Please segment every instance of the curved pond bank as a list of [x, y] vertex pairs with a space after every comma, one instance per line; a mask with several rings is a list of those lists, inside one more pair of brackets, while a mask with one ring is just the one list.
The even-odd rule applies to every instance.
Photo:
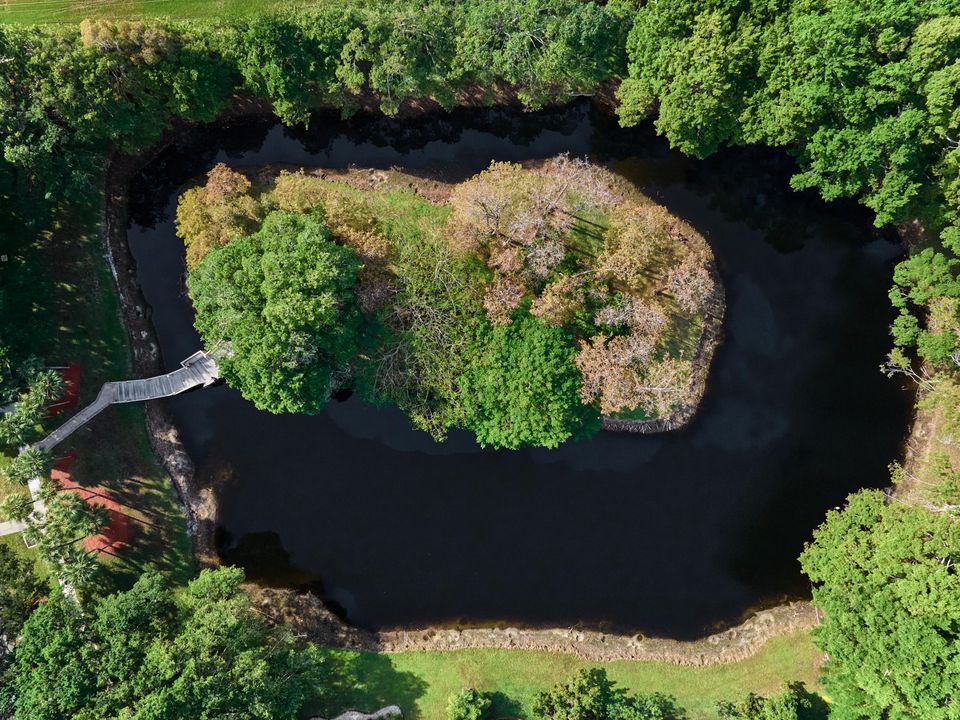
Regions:
[[665, 662], [678, 665], [704, 667], [739, 662], [757, 653], [770, 639], [808, 630], [819, 622], [820, 615], [809, 602], [794, 602], [759, 611], [738, 625], [696, 640], [679, 640], [611, 633], [573, 628], [527, 628], [505, 627], [463, 628], [430, 627], [417, 629], [373, 632], [347, 625], [331, 613], [314, 594], [259, 586], [248, 586], [253, 605], [266, 618], [290, 627], [299, 635], [326, 646], [359, 649], [374, 652], [405, 652], [416, 651], [447, 652], [468, 649], [509, 649], [564, 653], [593, 662], [605, 662], [625, 660]]
[[647, 130], [620, 130], [610, 117], [584, 103], [554, 112], [471, 111], [410, 121], [316, 119], [309, 132], [254, 122], [186, 133], [145, 168], [132, 182], [130, 245], [168, 369], [199, 347], [183, 285], [183, 250], [171, 224], [177, 192], [219, 160], [240, 168], [276, 163], [333, 167], [400, 167], [457, 181], [487, 166], [490, 160], [540, 159], [564, 151], [606, 162], [707, 236], [714, 250], [727, 294], [726, 338], [717, 351], [700, 412], [684, 430], [658, 435], [608, 433], [552, 451], [483, 452], [463, 433], [440, 445], [410, 428], [401, 413], [346, 400], [313, 417], [267, 415], [224, 387], [175, 398], [171, 409], [202, 486], [217, 496], [220, 553], [261, 583], [312, 587], [354, 625], [380, 630], [431, 625], [575, 626], [604, 632], [694, 638], [737, 622], [755, 607], [807, 594], [796, 557], [825, 512], [858, 487], [887, 485], [886, 465], [899, 456], [911, 397], [876, 370], [888, 345], [886, 289], [898, 246], [873, 232], [867, 213], [852, 204], [830, 205], [788, 189], [789, 164], [782, 156], [732, 150], [701, 164], [671, 152]]

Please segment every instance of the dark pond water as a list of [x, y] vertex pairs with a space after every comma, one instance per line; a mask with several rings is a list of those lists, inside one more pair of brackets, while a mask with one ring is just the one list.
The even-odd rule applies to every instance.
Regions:
[[171, 224], [176, 197], [183, 184], [221, 160], [239, 168], [280, 161], [300, 165], [441, 169], [452, 179], [470, 176], [493, 160], [541, 158], [565, 151], [611, 164], [704, 233], [713, 245], [729, 299], [726, 332], [698, 418], [684, 431], [657, 436], [602, 433], [593, 440], [550, 451], [482, 452], [465, 433], [440, 446], [409, 427], [401, 413], [370, 408], [354, 400], [332, 404], [318, 417], [274, 416], [259, 412], [226, 386], [175, 398], [174, 415], [204, 482], [215, 483], [221, 505], [219, 538], [224, 555], [263, 582], [311, 584], [357, 625], [380, 628], [450, 622], [590, 626], [688, 638], [737, 619], [756, 605], [808, 591], [795, 558], [826, 511], [856, 488], [886, 484], [886, 465], [898, 457], [910, 405], [906, 392], [878, 372], [891, 318], [885, 293], [898, 246], [874, 232], [865, 213], [852, 204], [825, 205], [813, 195], [792, 193], [787, 184], [791, 163], [782, 155], [742, 149], [699, 163], [672, 152], [646, 128], [625, 130], [586, 103], [559, 111], [521, 114], [498, 111], [468, 112], [403, 124], [375, 118], [348, 122], [318, 117], [309, 131], [251, 123], [189, 133], [144, 170], [133, 184], [130, 241], [168, 368], [198, 348], [190, 304], [182, 294], [183, 250]]

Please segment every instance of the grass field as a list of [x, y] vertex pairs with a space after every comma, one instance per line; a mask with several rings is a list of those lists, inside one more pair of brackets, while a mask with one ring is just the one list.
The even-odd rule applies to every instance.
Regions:
[[[321, 709], [332, 715], [347, 709], [373, 710], [387, 704], [399, 704], [408, 720], [444, 720], [448, 695], [467, 686], [493, 694], [494, 702], [492, 717], [528, 716], [536, 694], [568, 678], [581, 668], [601, 665], [584, 661], [568, 655], [534, 651], [493, 649], [446, 652], [407, 652], [388, 654], [354, 653], [351, 670], [364, 682], [362, 687], [347, 688], [338, 693], [331, 707]], [[632, 691], [658, 691], [673, 695], [688, 712], [688, 720], [713, 720], [717, 718], [716, 701], [737, 699], [752, 691], [769, 696], [793, 681], [803, 682], [808, 690], [818, 690], [818, 671], [821, 655], [806, 632], [773, 639], [756, 655], [742, 662], [705, 668], [693, 668], [658, 662], [621, 661], [603, 664], [611, 678]]]
[[77, 22], [86, 18], [125, 19], [148, 17], [189, 18], [233, 18], [246, 16], [281, 7], [311, 4], [306, 0], [300, 3], [296, 0], [88, 0], [84, 1], [66, 0], [0, 0], [0, 23], [22, 23]]

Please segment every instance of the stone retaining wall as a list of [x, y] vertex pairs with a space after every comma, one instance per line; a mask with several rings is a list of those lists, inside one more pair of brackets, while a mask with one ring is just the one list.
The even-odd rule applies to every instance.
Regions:
[[660, 661], [679, 665], [700, 667], [738, 662], [755, 654], [772, 638], [810, 629], [820, 621], [816, 610], [809, 602], [793, 602], [757, 612], [739, 625], [698, 640], [682, 641], [633, 635], [619, 635], [573, 628], [527, 629], [510, 627], [466, 628], [429, 627], [424, 629], [370, 632], [350, 627], [330, 612], [316, 596], [291, 590], [248, 586], [254, 606], [269, 622], [289, 625], [300, 635], [326, 646], [381, 652], [430, 651], [450, 651], [480, 648], [518, 649], [564, 653], [595, 662], [623, 660]]

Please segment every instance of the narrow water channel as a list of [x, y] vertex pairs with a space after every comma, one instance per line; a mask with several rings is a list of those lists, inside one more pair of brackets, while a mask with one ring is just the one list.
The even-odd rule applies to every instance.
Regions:
[[887, 485], [886, 465], [898, 457], [908, 418], [910, 395], [878, 372], [892, 318], [885, 295], [898, 246], [872, 229], [868, 215], [852, 203], [832, 204], [789, 190], [790, 160], [783, 155], [751, 150], [727, 151], [703, 163], [675, 154], [647, 128], [622, 130], [605, 114], [582, 102], [560, 111], [529, 113], [483, 110], [413, 121], [315, 119], [309, 131], [253, 122], [189, 132], [145, 169], [132, 183], [130, 243], [168, 369], [199, 347], [183, 285], [183, 250], [172, 221], [177, 196], [185, 184], [220, 161], [242, 169], [269, 163], [334, 167], [401, 167], [461, 179], [486, 167], [491, 160], [523, 160], [568, 152], [606, 162], [703, 232], [714, 248], [729, 300], [726, 327], [700, 413], [688, 429], [655, 437], [608, 433], [555, 450], [481, 451], [465, 432], [440, 445], [409, 427], [399, 412], [368, 407], [354, 399], [333, 403], [318, 417], [263, 414], [226, 386], [173, 399], [174, 416], [203, 481], [218, 488], [221, 553], [261, 582], [312, 585], [354, 624], [374, 628], [450, 623], [508, 622], [534, 626], [582, 626], [687, 638], [738, 620], [752, 607], [809, 591], [795, 558], [825, 513], [854, 489]]

